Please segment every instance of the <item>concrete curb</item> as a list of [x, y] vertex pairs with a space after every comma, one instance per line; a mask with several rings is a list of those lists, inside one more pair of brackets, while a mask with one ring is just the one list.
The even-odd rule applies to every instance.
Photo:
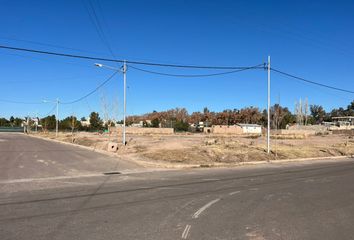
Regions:
[[185, 165], [180, 164], [175, 166], [177, 168], [224, 168], [228, 167], [230, 168], [234, 167], [247, 166], [266, 164], [282, 164], [282, 163], [286, 164], [287, 163], [302, 162], [319, 161], [317, 162], [323, 161], [336, 160], [336, 159], [340, 160], [351, 159], [354, 157], [352, 156], [333, 156], [329, 157], [325, 157], [307, 158], [289, 159], [277, 160], [272, 160], [268, 162], [266, 161], [254, 161], [244, 162], [229, 164], [218, 163], [214, 164], [204, 164], [206, 165], [201, 164]]

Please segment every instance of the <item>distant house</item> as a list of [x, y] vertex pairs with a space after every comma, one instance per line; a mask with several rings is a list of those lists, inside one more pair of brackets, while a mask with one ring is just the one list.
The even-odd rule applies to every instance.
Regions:
[[332, 117], [332, 120], [336, 126], [344, 128], [354, 128], [354, 116], [344, 116], [342, 117]]
[[132, 122], [131, 127], [143, 127], [144, 123], [143, 121], [139, 121], [139, 123], [133, 123]]
[[81, 120], [80, 122], [83, 127], [89, 127], [90, 125], [90, 118], [89, 118], [85, 120]]
[[234, 125], [214, 125], [211, 127], [204, 127], [204, 133], [224, 134], [233, 134], [237, 135], [246, 134], [262, 134], [262, 128], [260, 125], [256, 124], [236, 124]]
[[262, 129], [261, 125], [255, 124], [236, 124], [242, 128], [242, 132], [245, 134], [260, 134], [262, 133]]
[[196, 132], [202, 132], [205, 130], [203, 129], [207, 127], [207, 123], [206, 122], [206, 126], [203, 121], [199, 121], [201, 122], [193, 123], [189, 124], [191, 131]]

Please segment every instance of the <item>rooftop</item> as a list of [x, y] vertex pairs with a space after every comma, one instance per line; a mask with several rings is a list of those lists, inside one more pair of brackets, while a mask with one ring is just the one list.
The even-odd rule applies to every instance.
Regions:
[[261, 125], [255, 124], [236, 124], [242, 127], [261, 127]]

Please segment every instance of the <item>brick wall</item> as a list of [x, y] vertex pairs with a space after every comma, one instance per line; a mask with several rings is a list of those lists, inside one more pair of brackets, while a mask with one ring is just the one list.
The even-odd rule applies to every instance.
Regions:
[[229, 126], [219, 125], [213, 125], [211, 129], [211, 133], [218, 134], [243, 134], [243, 131], [241, 127], [236, 125]]

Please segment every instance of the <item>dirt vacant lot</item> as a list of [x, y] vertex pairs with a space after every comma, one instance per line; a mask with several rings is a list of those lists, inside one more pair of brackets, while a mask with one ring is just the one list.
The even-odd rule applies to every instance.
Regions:
[[[315, 157], [348, 156], [354, 155], [354, 138], [344, 135], [336, 135], [306, 136], [302, 135], [276, 136], [272, 136], [271, 143], [271, 155], [266, 154], [266, 138], [263, 136], [228, 136], [197, 134], [152, 135], [127, 135], [128, 144], [124, 147], [120, 144], [121, 136], [116, 134], [104, 134], [80, 132], [73, 136], [69, 133], [59, 133], [58, 140], [91, 147], [96, 149], [107, 150], [108, 142], [118, 142], [118, 150], [116, 154], [124, 158], [147, 164], [169, 167], [170, 166], [186, 166], [190, 165], [213, 166], [236, 164], [247, 162]], [[46, 137], [55, 138], [54, 133], [46, 134], [41, 133], [40, 135]]]

